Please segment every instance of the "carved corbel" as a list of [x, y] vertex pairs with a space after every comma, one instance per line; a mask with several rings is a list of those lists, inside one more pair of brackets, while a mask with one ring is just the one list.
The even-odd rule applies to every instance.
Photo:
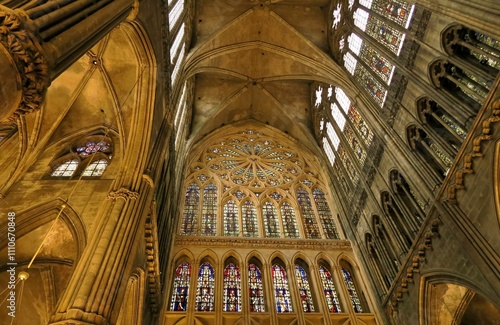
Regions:
[[108, 200], [111, 200], [122, 199], [126, 201], [133, 200], [135, 200], [139, 198], [139, 193], [131, 191], [126, 188], [120, 188], [119, 190], [110, 192], [107, 197]]

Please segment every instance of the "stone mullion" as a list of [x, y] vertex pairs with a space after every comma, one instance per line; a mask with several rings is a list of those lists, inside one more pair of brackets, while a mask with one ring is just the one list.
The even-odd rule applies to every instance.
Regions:
[[[375, 226], [377, 227], [377, 231], [378, 233], [382, 233], [382, 237], [378, 236], [379, 240], [380, 240], [387, 255], [391, 263], [399, 263], [399, 266], [394, 266], [397, 268], [396, 269], [400, 266], [402, 261], [399, 260], [399, 256], [405, 253], [406, 253], [406, 251], [403, 246], [397, 246], [402, 244], [397, 241], [396, 241], [395, 245], [393, 239], [392, 241], [392, 236], [390, 237], [387, 231], [383, 225], [378, 224], [380, 225]], [[401, 253], [396, 252], [395, 249], [398, 247]], [[389, 241], [393, 244], [392, 245], [388, 245]]]
[[374, 245], [376, 249], [376, 251], [381, 258], [380, 259], [386, 268], [391, 278], [391, 280], [395, 278], [397, 272], [397, 268], [394, 264], [394, 261], [389, 254], [384, 244], [379, 242], [381, 240], [378, 238], [380, 240], [374, 240], [373, 246]]
[[399, 203], [393, 197], [392, 199], [388, 204], [394, 213], [399, 222], [406, 234], [412, 242], [414, 238], [415, 237], [414, 232], [411, 226], [411, 224], [408, 220], [405, 213], [401, 209], [401, 207]]
[[435, 170], [430, 165], [423, 156], [424, 156], [424, 153], [420, 152], [419, 152], [417, 143], [421, 143], [420, 137], [416, 137], [416, 136], [412, 138], [411, 137], [410, 142], [413, 148], [416, 150], [415, 155], [422, 159], [424, 159], [423, 160], [425, 164], [423, 164], [425, 172], [426, 170], [428, 174], [429, 175], [422, 175], [430, 184], [435, 183], [436, 183], [433, 190], [435, 190], [438, 185], [440, 185], [443, 179], [442, 175], [440, 174]]
[[398, 260], [404, 253], [405, 255], [408, 250], [408, 248], [405, 240], [397, 227], [397, 226], [394, 220], [390, 220], [392, 219], [390, 215], [389, 214], [389, 203], [387, 202], [383, 202], [385, 208], [384, 210], [388, 219], [388, 223], [393, 235], [394, 236], [388, 237], [391, 238], [395, 238], [400, 248], [400, 251], [398, 255], [397, 254]]
[[[443, 127], [451, 134], [461, 143], [463, 143], [464, 139], [459, 136], [436, 112], [431, 111], [433, 112], [429, 112], [432, 117]], [[446, 114], [442, 114], [444, 115], [448, 117]], [[461, 125], [458, 126], [462, 127]]]
[[[402, 188], [405, 194], [414, 206], [418, 211], [423, 212], [422, 207], [420, 207], [420, 206], [416, 200], [416, 199], [404, 184], [401, 184], [401, 188]], [[422, 220], [421, 220], [418, 222], [417, 222], [416, 226], [418, 229], [423, 221], [423, 217], [425, 217], [425, 215], [422, 215]]]
[[[378, 257], [379, 262], [377, 262], [375, 257], [371, 256], [369, 257], [373, 258], [374, 263], [378, 264], [380, 268], [379, 272], [382, 272], [382, 266], [393, 280], [395, 276], [395, 275], [392, 268], [391, 268], [389, 264], [390, 260], [387, 255], [385, 251], [381, 249], [380, 244], [378, 244], [374, 242], [375, 243], [369, 244], [374, 246], [373, 248], [377, 254], [379, 258]], [[383, 276], [381, 276], [382, 283], [385, 287], [386, 285]]]
[[418, 226], [414, 219], [411, 218], [412, 214], [401, 198], [399, 193], [396, 193], [396, 199], [394, 199], [394, 202], [399, 211], [401, 215], [401, 220], [405, 221], [405, 226], [406, 224], [409, 231], [408, 235], [413, 235], [411, 236], [413, 239], [418, 232]]
[[[135, 202], [139, 194], [122, 188], [120, 191], [110, 193], [108, 206], [97, 225], [93, 236], [74, 272], [66, 290], [61, 299], [55, 315], [51, 317], [50, 324], [66, 324], [70, 322], [74, 324], [109, 324], [116, 302], [116, 293], [125, 274], [128, 261], [124, 256], [131, 257], [130, 253], [137, 241], [136, 237], [141, 223], [144, 219], [140, 211], [145, 199]], [[143, 197], [147, 197], [147, 191]]]
[[37, 110], [41, 107], [47, 89], [52, 80], [88, 51], [92, 46], [130, 14], [134, 4], [134, 0], [106, 0], [97, 2], [89, 0], [67, 0], [65, 1], [45, 1], [37, 3], [26, 10], [21, 9], [26, 4], [18, 1], [2, 1], [0, 7], [0, 26], [8, 32], [0, 35], [0, 74], [7, 80], [16, 80], [13, 86], [0, 94], [0, 100], [3, 104], [0, 113], [0, 121]]
[[[385, 296], [385, 292], [387, 292], [387, 286], [385, 282], [383, 277], [382, 272], [383, 267], [380, 262], [378, 262], [376, 257], [371, 254], [371, 252], [368, 252], [368, 256], [369, 262], [371, 266], [375, 272], [375, 277], [378, 281], [380, 289], [379, 292], [379, 296], [381, 292], [383, 296], [384, 294]], [[369, 244], [370, 246], [374, 244]]]
[[419, 141], [423, 148], [433, 157], [436, 162], [442, 169], [443, 173], [445, 173], [448, 169], [448, 168], [441, 159], [434, 151], [427, 142], [422, 139], [419, 139]]

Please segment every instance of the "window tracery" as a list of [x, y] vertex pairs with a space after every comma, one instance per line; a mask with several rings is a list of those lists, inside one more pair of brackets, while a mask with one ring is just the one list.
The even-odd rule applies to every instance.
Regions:
[[110, 139], [105, 136], [97, 136], [89, 136], [86, 140], [76, 142], [66, 154], [52, 162], [52, 169], [50, 173], [50, 177], [65, 177], [69, 178], [77, 176], [88, 177], [101, 177], [109, 164], [112, 157], [112, 144]]
[[[263, 237], [272, 238], [300, 238], [301, 234], [297, 225], [299, 217], [306, 230], [304, 236], [311, 239], [338, 239], [333, 218], [322, 183], [301, 154], [297, 151], [283, 145], [274, 139], [255, 130], [238, 131], [203, 148], [199, 154], [199, 159], [192, 164], [191, 171], [185, 182], [189, 184], [186, 188], [183, 210], [183, 215], [180, 219], [179, 234], [183, 235]], [[310, 196], [314, 190], [317, 195], [317, 210], [313, 207]], [[218, 215], [222, 215], [222, 224], [218, 231], [217, 220]], [[318, 223], [324, 228], [324, 234], [319, 230]], [[293, 190], [299, 184], [299, 191]]]
[[175, 311], [186, 311], [188, 302], [189, 292], [189, 287], [191, 272], [191, 266], [188, 262], [184, 262], [177, 267], [175, 271], [173, 288], [171, 302], [170, 306], [170, 310]]
[[353, 308], [356, 313], [362, 313], [363, 309], [357, 293], [353, 278], [352, 278], [351, 274], [345, 267], [341, 267], [341, 272], [347, 288], [348, 294], [350, 298], [351, 304]]

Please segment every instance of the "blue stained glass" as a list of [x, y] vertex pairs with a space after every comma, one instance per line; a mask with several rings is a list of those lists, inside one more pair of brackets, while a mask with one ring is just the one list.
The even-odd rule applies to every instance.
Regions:
[[276, 308], [278, 313], [292, 312], [292, 307], [289, 288], [285, 269], [281, 265], [275, 264], [272, 268], [272, 275], [275, 294]]
[[205, 262], [200, 265], [198, 276], [198, 280], [196, 298], [196, 311], [214, 311], [214, 286], [215, 282], [214, 275], [214, 271], [212, 266], [209, 262]]
[[319, 268], [319, 272], [325, 296], [329, 311], [333, 313], [342, 313], [340, 305], [335, 287], [333, 281], [331, 274], [325, 267], [321, 266]]
[[186, 190], [184, 209], [183, 215], [182, 226], [180, 234], [183, 235], [192, 235], [196, 234], [196, 230], [199, 212], [198, 213], [199, 205], [199, 200], [200, 190], [197, 184], [193, 182], [194, 183], [190, 184]]
[[354, 283], [350, 273], [346, 269], [342, 267], [341, 270], [348, 292], [353, 308], [356, 313], [363, 313], [360, 301], [358, 297]]
[[241, 311], [241, 281], [240, 270], [235, 264], [231, 263], [227, 265], [224, 271], [224, 311], [229, 312], [237, 312]]
[[174, 279], [173, 290], [171, 302], [170, 306], [170, 310], [175, 311], [186, 311], [187, 307], [189, 292], [189, 287], [191, 272], [191, 265], [185, 262], [180, 265], [176, 268]]
[[304, 269], [300, 265], [295, 265], [295, 273], [301, 301], [302, 307], [304, 312], [314, 312], [314, 306], [312, 298], [311, 292], [307, 278], [307, 275]]
[[254, 264], [249, 264], [248, 271], [249, 298], [250, 308], [250, 312], [265, 312], [264, 295], [263, 285], [262, 282], [260, 269]]

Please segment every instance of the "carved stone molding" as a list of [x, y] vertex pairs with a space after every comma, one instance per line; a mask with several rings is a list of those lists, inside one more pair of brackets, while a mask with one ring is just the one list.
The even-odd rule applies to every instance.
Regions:
[[299, 249], [322, 250], [351, 249], [351, 243], [346, 240], [325, 240], [283, 239], [253, 238], [245, 238], [239, 237], [235, 238], [215, 237], [183, 236], [177, 236], [174, 245], [178, 247], [193, 246], [222, 247], [245, 247], [264, 248], [268, 247], [272, 248], [289, 249]]
[[114, 200], [119, 199], [123, 199], [126, 201], [131, 200], [135, 200], [139, 198], [139, 193], [131, 191], [126, 188], [120, 188], [119, 190], [110, 192], [107, 197], [107, 199], [111, 199]]
[[[14, 115], [23, 115], [38, 110], [43, 102], [46, 91], [50, 83], [48, 72], [48, 63], [36, 45], [36, 38], [28, 30], [24, 28], [22, 20], [13, 12], [4, 7], [0, 7], [0, 46], [4, 48], [10, 55], [17, 68], [17, 72], [20, 79], [21, 93], [21, 99], [18, 107], [6, 108], [13, 110]], [[7, 65], [7, 62], [1, 62], [2, 65]], [[15, 119], [12, 115], [8, 119]]]
[[441, 221], [437, 218], [433, 218], [428, 224], [428, 229], [419, 240], [420, 244], [416, 245], [417, 249], [415, 249], [413, 255], [406, 264], [406, 275], [403, 273], [400, 278], [400, 283], [393, 289], [389, 299], [389, 309], [391, 313], [398, 311], [398, 304], [403, 301], [404, 293], [409, 292], [408, 285], [415, 282], [414, 277], [415, 273], [419, 273], [422, 266], [426, 259], [426, 252], [433, 249], [433, 238], [440, 237], [439, 228]]
[[149, 301], [152, 313], [157, 313], [161, 305], [161, 290], [159, 264], [157, 230], [155, 210], [156, 212], [156, 205], [152, 202], [151, 211], [146, 220], [145, 229], [146, 255], [147, 276], [148, 280], [147, 283], [149, 291]]
[[483, 142], [492, 140], [492, 124], [500, 121], [500, 99], [496, 99], [491, 105], [491, 109], [492, 113], [489, 117], [482, 121], [482, 127], [477, 129], [482, 131], [472, 141], [472, 150], [463, 155], [462, 159], [463, 164], [461, 168], [457, 168], [454, 173], [455, 183], [448, 185], [447, 189], [448, 199], [455, 201], [458, 190], [465, 189], [464, 182], [464, 175], [474, 173], [474, 166], [473, 164], [474, 158], [482, 158]]

